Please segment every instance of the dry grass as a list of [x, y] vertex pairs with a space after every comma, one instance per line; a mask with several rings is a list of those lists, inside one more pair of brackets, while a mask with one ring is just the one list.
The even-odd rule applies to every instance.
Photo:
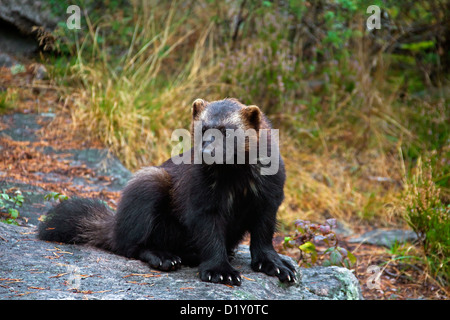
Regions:
[[[108, 21], [94, 25], [89, 22], [89, 32], [78, 46], [78, 58], [70, 73], [72, 78], [81, 85], [67, 89], [61, 88], [70, 103], [74, 128], [83, 130], [98, 137], [131, 168], [136, 168], [144, 164], [157, 164], [167, 157], [171, 148], [170, 133], [175, 128], [188, 127], [189, 109], [191, 103], [201, 91], [207, 91], [211, 84], [205, 81], [217, 68], [213, 67], [204, 68], [204, 62], [212, 60], [213, 53], [211, 48], [205, 50], [205, 42], [211, 32], [212, 26], [202, 30], [198, 28], [182, 30], [176, 26], [173, 20], [176, 10], [175, 1], [165, 17], [156, 17], [152, 15], [163, 10], [142, 10], [136, 19], [134, 32], [126, 54], [118, 61], [110, 61], [108, 48], [98, 46], [98, 38], [104, 28], [109, 27]], [[168, 65], [174, 51], [182, 50], [182, 46], [189, 42], [195, 33], [199, 34], [193, 50], [188, 56], [184, 57], [186, 61], [184, 68], [167, 80]], [[85, 61], [87, 47], [97, 59]], [[158, 81], [168, 82], [162, 85]], [[157, 24], [163, 20], [165, 24]], [[148, 5], [142, 5], [148, 9]]]
[[326, 155], [320, 155], [302, 151], [285, 142], [281, 151], [288, 156], [284, 157], [287, 170], [286, 200], [280, 209], [280, 216], [286, 221], [292, 221], [299, 217], [315, 221], [320, 221], [328, 217], [333, 217], [341, 221], [368, 221], [381, 226], [392, 226], [397, 224], [402, 225], [398, 196], [401, 192], [401, 167], [398, 158], [385, 157], [375, 154], [365, 156], [363, 165], [359, 163], [348, 153], [345, 158], [336, 154]]

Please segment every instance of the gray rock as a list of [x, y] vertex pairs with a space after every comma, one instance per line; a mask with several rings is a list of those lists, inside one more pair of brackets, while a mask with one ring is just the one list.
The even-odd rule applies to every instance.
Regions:
[[0, 131], [0, 135], [9, 137], [13, 140], [18, 141], [35, 141], [37, 138], [36, 131], [43, 127], [37, 123], [39, 116], [35, 114], [27, 114], [17, 113], [15, 114], [7, 115], [3, 115], [0, 119], [3, 123], [7, 125], [7, 128], [2, 131]]
[[183, 267], [177, 271], [166, 273], [152, 270], [143, 262], [118, 256], [92, 247], [37, 241], [34, 229], [0, 223], [0, 300], [11, 299], [148, 299], [188, 299], [197, 300], [212, 299], [216, 300], [277, 299], [297, 300], [310, 299], [362, 299], [360, 287], [354, 275], [347, 269], [335, 267], [319, 267], [307, 269], [297, 269], [298, 283], [290, 286], [280, 283], [277, 278], [253, 272], [250, 267], [250, 255], [248, 246], [240, 245], [232, 265], [242, 272], [242, 286], [230, 287], [224, 285], [200, 282], [196, 268]]
[[33, 72], [33, 74], [35, 79], [40, 80], [47, 79], [48, 77], [48, 72], [46, 68], [43, 64], [38, 64], [34, 67]]
[[363, 243], [375, 245], [384, 246], [390, 248], [396, 243], [415, 242], [417, 239], [417, 235], [411, 230], [391, 229], [387, 230], [381, 229], [375, 229], [359, 236], [355, 238], [350, 239], [346, 240], [350, 243]]
[[[45, 147], [42, 151], [46, 154], [53, 154], [57, 159], [64, 160], [70, 160], [70, 165], [74, 167], [86, 165], [85, 166], [91, 169], [95, 172], [96, 176], [92, 177], [88, 183], [84, 178], [76, 178], [70, 181], [75, 185], [87, 186], [93, 190], [99, 190], [106, 189], [109, 191], [121, 191], [133, 174], [123, 165], [117, 157], [109, 152], [108, 149], [68, 149], [59, 151], [54, 149], [51, 147]], [[66, 177], [58, 175], [53, 176], [53, 182], [57, 182], [65, 179]], [[101, 180], [102, 175], [111, 178], [111, 181], [106, 182]], [[50, 175], [46, 173], [46, 179], [52, 179]]]
[[[24, 57], [29, 57], [33, 56], [36, 52], [39, 46], [37, 40], [29, 36], [25, 36], [12, 26], [7, 26], [7, 28], [3, 24], [0, 28], [0, 51], [8, 54], [14, 56], [14, 59], [5, 65], [6, 67], [10, 67], [18, 63], [16, 59], [20, 60]], [[8, 60], [6, 57], [2, 58]]]
[[0, 0], [0, 19], [1, 19], [13, 25], [17, 28], [24, 34], [32, 34], [31, 30], [33, 26], [42, 26], [46, 28], [54, 28], [58, 22], [60, 18], [56, 17], [51, 11], [51, 5], [46, 1], [24, 0]]
[[5, 53], [0, 53], [0, 67], [5, 67], [9, 68], [13, 66], [13, 65], [17, 63], [11, 56]]
[[354, 233], [353, 229], [351, 228], [350, 224], [337, 221], [336, 224], [336, 228], [332, 230], [337, 234], [345, 237], [352, 236]]
[[122, 164], [118, 158], [110, 153], [108, 149], [70, 149], [68, 150], [64, 150], [64, 153], [72, 153], [72, 156], [68, 156], [71, 161], [72, 159], [71, 165], [76, 166], [86, 164], [87, 167], [92, 169], [100, 176], [107, 176], [112, 178], [112, 182], [108, 186], [109, 190], [116, 191], [121, 190], [126, 184], [133, 174]]
[[[130, 171], [124, 167], [117, 157], [113, 155], [106, 149], [71, 149], [60, 151], [56, 150], [51, 147], [46, 147], [41, 150], [46, 154], [54, 154], [62, 160], [71, 160], [71, 166], [78, 166], [85, 165], [89, 168], [94, 170], [97, 175], [102, 176], [107, 176], [112, 178], [112, 183], [107, 186], [113, 191], [117, 191], [123, 188], [132, 175]], [[5, 115], [0, 118], [3, 123], [7, 124], [7, 128], [0, 132], [0, 135], [6, 136], [16, 141], [36, 141], [38, 137], [35, 132], [43, 127], [38, 123], [38, 120], [45, 120], [45, 118], [55, 118], [55, 113], [29, 114], [15, 113], [17, 114]], [[98, 187], [103, 187], [100, 182]]]
[[[72, 167], [82, 167], [84, 166], [93, 170], [95, 174], [91, 177], [74, 177], [69, 176], [64, 172], [57, 171], [49, 173], [36, 172], [35, 176], [41, 176], [43, 182], [59, 183], [68, 182], [80, 188], [79, 196], [83, 196], [84, 190], [93, 191], [99, 191], [103, 190], [112, 191], [121, 191], [133, 174], [126, 168], [122, 164], [117, 157], [109, 153], [107, 149], [81, 149], [57, 150], [49, 146], [40, 149], [44, 154], [48, 154], [61, 161], [65, 161], [69, 160]], [[39, 217], [44, 214], [52, 207], [52, 203], [44, 200], [44, 196], [55, 190], [45, 190], [32, 184], [26, 184], [19, 181], [12, 181], [8, 178], [8, 171], [4, 172], [0, 171], [0, 190], [7, 190], [11, 188], [18, 188], [22, 193], [24, 197], [24, 203], [22, 207], [17, 208], [19, 211], [19, 223], [37, 226]], [[35, 141], [38, 137], [35, 132], [43, 127], [38, 123], [38, 119], [52, 118], [56, 117], [54, 113], [47, 113], [43, 114], [18, 114], [4, 115], [0, 117], [0, 121], [7, 124], [7, 128], [0, 132], [0, 136], [2, 135], [17, 141]], [[102, 178], [107, 176], [109, 179]]]
[[[123, 187], [131, 176], [131, 172], [125, 168], [118, 158], [110, 154], [107, 149], [71, 149], [60, 151], [56, 150], [51, 147], [46, 147], [41, 150], [47, 154], [54, 154], [62, 160], [71, 160], [71, 165], [76, 166], [85, 165], [89, 168], [93, 169], [98, 175], [108, 176], [113, 179], [113, 185], [109, 187], [113, 190], [116, 191]], [[0, 135], [6, 136], [16, 141], [36, 141], [38, 138], [36, 132], [43, 127], [37, 121], [55, 117], [55, 113], [27, 114], [17, 113], [15, 114], [0, 116], [0, 121], [7, 124], [7, 128], [0, 132]]]

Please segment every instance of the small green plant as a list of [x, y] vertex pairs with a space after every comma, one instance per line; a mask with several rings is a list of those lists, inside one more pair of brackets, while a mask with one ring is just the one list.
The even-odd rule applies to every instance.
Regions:
[[14, 224], [18, 225], [16, 220], [19, 216], [19, 212], [17, 208], [23, 206], [24, 198], [20, 190], [16, 190], [14, 193], [14, 196], [10, 196], [7, 192], [3, 190], [0, 194], [0, 213], [4, 213], [8, 216], [0, 221], [10, 224]]
[[57, 192], [50, 192], [44, 196], [44, 200], [49, 201], [53, 200], [56, 201], [62, 202], [63, 201], [68, 200], [68, 196], [65, 195]]
[[407, 243], [403, 243], [396, 241], [385, 251], [392, 257], [380, 265], [386, 265], [397, 262], [401, 264], [397, 267], [401, 273], [402, 272], [411, 266], [416, 267], [420, 267], [424, 263], [424, 259], [417, 254], [417, 250], [416, 246]]
[[20, 64], [14, 64], [11, 68], [11, 74], [14, 75], [21, 73], [27, 72], [26, 71], [26, 69], [24, 65]]
[[406, 204], [406, 220], [418, 237], [420, 245], [423, 249], [431, 275], [443, 285], [447, 285], [450, 279], [450, 205], [446, 205], [442, 203], [439, 196], [440, 190], [433, 181], [431, 164], [428, 160], [424, 166], [419, 157], [416, 172], [405, 184], [406, 188], [404, 197]]
[[4, 91], [0, 92], [0, 113], [3, 113], [13, 108], [16, 102], [18, 97], [17, 90], [13, 88], [8, 88]]
[[[338, 239], [336, 234], [333, 230], [336, 226], [336, 219], [328, 219], [325, 224], [316, 224], [309, 221], [298, 220], [295, 222], [296, 230], [294, 236], [285, 237], [284, 242], [284, 248], [299, 248], [299, 264], [310, 267], [318, 262], [320, 253], [322, 260], [322, 266], [339, 266], [348, 268], [352, 268], [356, 262], [356, 257], [350, 252], [344, 248], [338, 246]], [[325, 244], [326, 248], [322, 253], [315, 244]]]

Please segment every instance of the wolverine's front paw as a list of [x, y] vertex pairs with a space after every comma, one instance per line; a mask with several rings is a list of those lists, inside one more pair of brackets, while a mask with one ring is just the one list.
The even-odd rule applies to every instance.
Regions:
[[276, 257], [269, 257], [267, 256], [252, 260], [251, 266], [254, 271], [258, 272], [262, 272], [270, 276], [277, 276], [281, 282], [287, 282], [291, 283], [294, 282], [298, 282], [295, 273], [295, 268], [288, 262], [282, 259], [276, 253]]
[[199, 274], [202, 281], [225, 284], [241, 286], [241, 278], [239, 272], [230, 266], [225, 266], [221, 265], [213, 267], [201, 266], [199, 268]]

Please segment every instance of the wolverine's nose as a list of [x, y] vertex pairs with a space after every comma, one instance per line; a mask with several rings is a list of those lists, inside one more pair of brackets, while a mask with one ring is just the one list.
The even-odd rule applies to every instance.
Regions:
[[215, 137], [212, 135], [208, 137], [204, 137], [204, 139], [202, 143], [202, 152], [205, 153], [211, 153], [211, 147], [208, 147], [215, 141]]

